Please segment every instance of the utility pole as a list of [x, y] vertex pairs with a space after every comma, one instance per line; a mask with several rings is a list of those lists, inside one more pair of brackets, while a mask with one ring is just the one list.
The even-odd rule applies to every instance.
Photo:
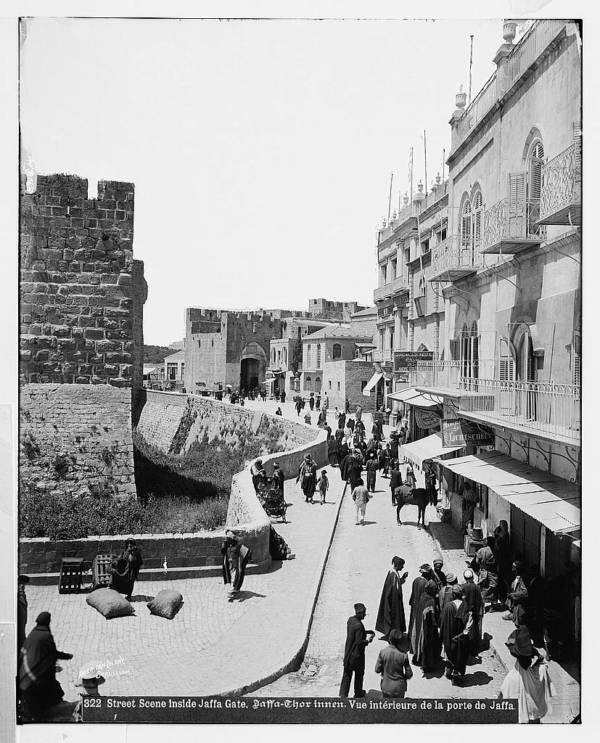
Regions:
[[427, 160], [426, 137], [426, 130], [424, 130], [424, 167], [425, 189], [425, 195], [427, 196], [428, 191], [427, 170]]
[[413, 148], [411, 145], [410, 152], [409, 178], [410, 182], [410, 205], [412, 205], [413, 199]]
[[393, 176], [393, 172], [391, 172], [390, 179], [389, 195], [388, 204], [388, 214], [387, 219], [389, 224], [391, 212], [391, 204], [392, 192]]
[[445, 173], [445, 148], [443, 148], [442, 163], [442, 184], [444, 183]]
[[471, 102], [472, 82], [472, 72], [473, 50], [473, 43], [474, 35], [470, 35], [470, 51], [469, 74], [469, 85], [468, 100], [468, 104], [472, 103]]

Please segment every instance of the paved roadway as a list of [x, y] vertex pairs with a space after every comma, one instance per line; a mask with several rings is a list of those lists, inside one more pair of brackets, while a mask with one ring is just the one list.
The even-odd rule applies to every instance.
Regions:
[[[393, 556], [397, 555], [406, 560], [405, 568], [409, 573], [404, 593], [406, 615], [408, 620], [410, 587], [421, 563], [431, 561], [440, 554], [428, 530], [419, 530], [416, 525], [417, 508], [411, 505], [403, 510], [404, 526], [396, 526], [387, 479], [378, 477], [377, 491], [368, 506], [365, 526], [355, 525], [355, 510], [348, 494], [343, 503], [314, 617], [304, 664], [298, 672], [291, 673], [254, 692], [252, 696], [337, 696], [341, 677], [346, 621], [353, 612], [353, 604], [360, 601], [367, 606], [366, 628], [374, 629], [382, 586]], [[464, 688], [456, 688], [440, 673], [424, 675], [419, 667], [413, 667], [414, 675], [409, 684], [408, 695], [414, 697], [496, 697], [505, 674], [504, 668], [491, 650], [481, 653], [481, 663], [468, 667]], [[371, 696], [379, 696], [379, 677], [373, 672], [378, 651], [386, 644], [376, 638], [366, 651], [366, 669], [364, 687]], [[435, 519], [434, 509], [429, 507], [427, 516]]]

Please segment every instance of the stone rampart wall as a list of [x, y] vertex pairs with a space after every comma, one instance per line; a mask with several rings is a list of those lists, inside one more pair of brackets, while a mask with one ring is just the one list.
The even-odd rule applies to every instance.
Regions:
[[97, 489], [104, 492], [112, 490], [117, 497], [135, 496], [130, 390], [116, 388], [110, 385], [86, 386], [71, 384], [25, 384], [20, 391], [20, 461], [19, 478], [21, 487], [30, 487], [52, 494], [84, 495]]

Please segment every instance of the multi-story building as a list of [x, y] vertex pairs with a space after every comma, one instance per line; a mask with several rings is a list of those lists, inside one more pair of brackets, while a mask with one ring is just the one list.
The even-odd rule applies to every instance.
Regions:
[[406, 391], [428, 406], [426, 431], [412, 427], [416, 438], [438, 427], [441, 445], [457, 447], [458, 457], [441, 462], [442, 483], [450, 500], [453, 523], [464, 526], [463, 483], [471, 480], [478, 496], [474, 525], [489, 533], [502, 518], [510, 523], [512, 553], [550, 578], [565, 573], [580, 544], [580, 515], [581, 193], [581, 38], [577, 23], [561, 20], [534, 21], [515, 45], [516, 23], [504, 22], [503, 42], [494, 60], [497, 70], [467, 107], [465, 94], [459, 93], [451, 120], [452, 144], [449, 157], [448, 222], [446, 238], [432, 248], [429, 282], [443, 296], [445, 333], [437, 356], [430, 362], [420, 363], [411, 376], [413, 390]]

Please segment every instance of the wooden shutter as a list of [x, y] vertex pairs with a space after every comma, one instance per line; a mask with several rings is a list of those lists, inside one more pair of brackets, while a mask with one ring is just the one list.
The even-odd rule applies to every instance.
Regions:
[[461, 339], [450, 339], [449, 343], [449, 347], [451, 360], [460, 360], [461, 346]]
[[526, 224], [525, 220], [526, 216], [525, 203], [526, 199], [527, 179], [527, 174], [524, 172], [509, 174], [508, 203], [508, 232], [507, 237], [515, 238], [524, 237]]

